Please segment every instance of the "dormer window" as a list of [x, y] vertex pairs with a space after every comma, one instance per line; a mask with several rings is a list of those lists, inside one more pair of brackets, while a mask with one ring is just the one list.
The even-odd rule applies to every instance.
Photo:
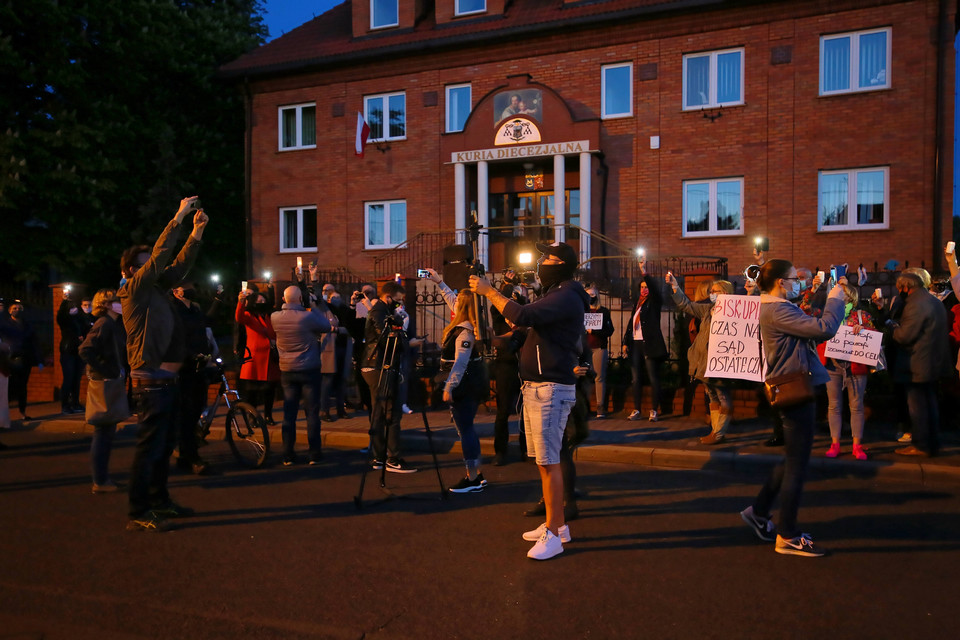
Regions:
[[459, 16], [481, 13], [486, 12], [486, 0], [455, 0], [456, 15]]
[[399, 26], [399, 21], [398, 4], [399, 0], [370, 0], [371, 29], [375, 29]]

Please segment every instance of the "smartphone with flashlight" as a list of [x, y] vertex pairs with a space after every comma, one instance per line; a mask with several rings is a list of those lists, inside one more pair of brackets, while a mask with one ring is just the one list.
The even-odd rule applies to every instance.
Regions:
[[838, 280], [837, 269], [836, 267], [831, 267], [830, 272], [830, 276], [832, 281], [836, 284]]
[[817, 276], [821, 283], [823, 283], [825, 279], [825, 275], [824, 271], [821, 270], [817, 272]]
[[242, 281], [241, 284], [241, 291], [246, 291], [248, 288], [248, 281]]
[[947, 241], [945, 253], [949, 255], [955, 253], [955, 242], [953, 241], [949, 241], [948, 243]]
[[418, 269], [417, 272], [417, 277], [421, 279], [428, 278], [430, 277], [430, 272], [426, 269]]
[[769, 237], [756, 237], [754, 245], [757, 251], [769, 251]]
[[302, 257], [298, 256], [297, 255], [296, 262], [296, 271], [297, 275], [302, 275], [303, 271], [302, 266]]

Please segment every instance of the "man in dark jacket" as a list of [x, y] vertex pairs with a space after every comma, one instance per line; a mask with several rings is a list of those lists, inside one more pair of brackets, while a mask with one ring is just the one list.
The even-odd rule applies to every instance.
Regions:
[[[122, 304], [122, 317], [127, 336], [127, 358], [131, 371], [131, 381], [139, 421], [136, 446], [130, 477], [128, 531], [164, 531], [172, 527], [166, 519], [192, 515], [192, 510], [172, 502], [167, 487], [169, 460], [175, 443], [178, 402], [178, 373], [185, 355], [182, 325], [167, 296], [167, 291], [182, 281], [198, 256], [202, 236], [209, 219], [197, 206], [199, 200], [195, 196], [182, 199], [177, 212], [161, 234], [152, 249], [145, 245], [132, 246], [121, 256], [121, 270], [126, 281], [117, 294]], [[193, 229], [179, 253], [174, 256], [185, 221], [193, 215]]]
[[304, 290], [296, 286], [289, 286], [284, 292], [282, 309], [271, 314], [271, 324], [275, 332], [284, 398], [282, 427], [283, 465], [289, 466], [297, 462], [294, 451], [296, 436], [295, 424], [302, 396], [306, 415], [309, 456], [309, 464], [314, 465], [322, 460], [320, 415], [321, 358], [318, 338], [331, 330], [331, 324], [325, 313], [326, 305], [321, 303], [322, 307], [314, 307], [309, 312], [303, 305]]
[[536, 244], [541, 254], [537, 267], [537, 274], [542, 286], [542, 294], [535, 302], [522, 306], [500, 294], [486, 279], [470, 276], [471, 290], [487, 297], [498, 311], [515, 326], [528, 327], [527, 337], [520, 356], [520, 374], [523, 384], [524, 417], [528, 450], [534, 455], [540, 471], [547, 521], [537, 529], [525, 533], [523, 538], [537, 541], [527, 554], [531, 559], [546, 560], [563, 552], [562, 541], [570, 541], [570, 531], [564, 520], [563, 503], [564, 484], [560, 462], [560, 451], [564, 429], [570, 412], [576, 401], [577, 368], [579, 363], [580, 343], [584, 330], [584, 314], [588, 306], [589, 299], [583, 288], [573, 277], [578, 263], [576, 253], [571, 246], [559, 242], [551, 245]]
[[[405, 290], [398, 282], [388, 281], [381, 286], [379, 297], [368, 311], [365, 328], [365, 347], [361, 365], [362, 375], [370, 390], [373, 402], [370, 418], [371, 422], [371, 443], [374, 469], [382, 469], [386, 464], [386, 470], [395, 473], [412, 473], [418, 470], [408, 465], [400, 456], [400, 423], [402, 415], [399, 393], [399, 369], [403, 354], [408, 346], [406, 335], [393, 315], [403, 301]], [[394, 352], [389, 352], [391, 333], [396, 339]], [[387, 369], [383, 369], [386, 356], [393, 356], [393, 363], [387, 362]]]
[[80, 383], [83, 370], [83, 363], [78, 353], [78, 349], [86, 334], [88, 326], [81, 311], [74, 298], [75, 294], [71, 290], [70, 285], [65, 285], [62, 295], [62, 300], [56, 315], [56, 320], [61, 336], [59, 347], [62, 376], [62, 382], [60, 390], [61, 412], [68, 414], [84, 412], [79, 400]]
[[899, 324], [892, 321], [893, 337], [900, 347], [894, 367], [894, 377], [896, 381], [907, 385], [907, 400], [912, 426], [912, 445], [895, 450], [897, 454], [928, 457], [936, 455], [939, 450], [939, 415], [938, 384], [940, 378], [950, 374], [951, 369], [947, 317], [946, 311], [942, 303], [926, 289], [922, 280], [917, 274], [904, 272], [897, 280], [896, 286], [901, 296], [906, 298]]

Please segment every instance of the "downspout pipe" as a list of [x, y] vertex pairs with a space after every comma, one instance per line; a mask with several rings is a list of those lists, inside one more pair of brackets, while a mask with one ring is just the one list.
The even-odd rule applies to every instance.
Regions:
[[249, 78], [244, 78], [243, 85], [245, 118], [244, 165], [244, 263], [246, 274], [253, 274], [252, 225], [252, 177], [251, 173], [252, 167], [252, 124], [253, 120], [252, 109], [252, 94], [249, 84]]
[[943, 158], [946, 142], [944, 138], [944, 130], [945, 112], [944, 105], [946, 81], [945, 75], [947, 66], [945, 62], [947, 34], [951, 32], [947, 24], [947, 0], [938, 0], [938, 16], [936, 28], [936, 76], [935, 133], [933, 203], [932, 259], [930, 263], [934, 269], [939, 270], [944, 267], [942, 225], [943, 227], [943, 193], [944, 175]]

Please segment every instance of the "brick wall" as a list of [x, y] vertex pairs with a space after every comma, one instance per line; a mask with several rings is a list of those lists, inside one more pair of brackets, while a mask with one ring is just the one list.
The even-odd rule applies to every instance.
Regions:
[[[322, 233], [317, 258], [323, 267], [347, 266], [359, 273], [370, 272], [379, 251], [364, 251], [364, 201], [406, 198], [408, 239], [419, 232], [453, 228], [454, 168], [439, 148], [457, 134], [444, 134], [444, 85], [471, 82], [476, 116], [485, 121], [491, 93], [512, 74], [523, 73], [559, 92], [577, 119], [599, 118], [601, 64], [630, 61], [634, 66], [634, 117], [601, 121], [597, 145], [609, 170], [604, 230], [626, 244], [643, 243], [653, 259], [673, 255], [713, 255], [729, 257], [733, 271], [751, 260], [752, 238], [758, 234], [770, 237], [771, 255], [814, 267], [838, 262], [882, 264], [891, 258], [929, 266], [935, 255], [932, 226], [936, 48], [931, 36], [936, 24], [936, 1], [909, 2], [784, 2], [692, 14], [679, 14], [602, 29], [529, 38], [510, 45], [466, 48], [437, 55], [410, 56], [255, 83], [253, 107], [252, 209], [255, 268], [285, 273], [294, 256], [279, 253], [279, 207], [316, 204]], [[892, 27], [892, 89], [882, 91], [818, 98], [819, 35], [882, 26]], [[889, 166], [889, 230], [826, 232], [817, 231], [818, 170]], [[683, 54], [731, 47], [744, 47], [745, 105], [725, 109], [713, 123], [698, 111], [681, 111]], [[681, 220], [683, 180], [744, 177], [744, 235], [719, 238], [682, 238]], [[401, 90], [407, 93], [407, 140], [391, 142], [383, 153], [368, 145], [364, 160], [354, 157], [355, 112], [362, 109], [364, 95]], [[304, 102], [317, 101], [317, 150], [277, 152], [277, 105]], [[943, 184], [943, 237], [950, 237], [950, 182]], [[947, 79], [953, 81], [952, 46], [946, 46]], [[577, 186], [574, 162], [566, 177], [568, 188]], [[522, 163], [490, 171], [523, 173]], [[601, 230], [600, 207], [594, 206], [593, 229]], [[592, 190], [598, 199], [603, 184], [595, 174]], [[660, 150], [649, 149], [651, 135], [660, 135]], [[945, 176], [952, 174], [952, 158], [945, 157]], [[948, 87], [947, 113], [952, 113], [952, 86]], [[952, 140], [952, 122], [948, 117], [945, 139]], [[549, 157], [539, 162], [552, 174]], [[556, 114], [545, 114], [544, 129]]]

